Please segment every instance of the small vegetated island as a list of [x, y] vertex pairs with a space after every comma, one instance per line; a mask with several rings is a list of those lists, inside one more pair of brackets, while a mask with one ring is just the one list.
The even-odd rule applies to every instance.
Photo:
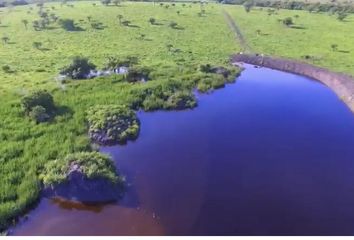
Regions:
[[89, 125], [89, 135], [91, 139], [95, 142], [103, 145], [121, 143], [121, 144], [125, 143], [129, 140], [135, 140], [138, 136], [139, 132], [140, 124], [135, 112], [127, 107], [122, 105], [103, 105], [101, 106], [96, 106], [90, 109], [87, 113], [87, 117]]
[[93, 203], [114, 201], [119, 199], [122, 194], [122, 191], [124, 187], [124, 179], [118, 172], [113, 162], [110, 157], [97, 152], [79, 152], [68, 155], [62, 159], [58, 159], [51, 161], [46, 164], [43, 172], [40, 177], [42, 179], [44, 187], [43, 190], [43, 195], [47, 197], [62, 197], [66, 199], [84, 202], [89, 202]]

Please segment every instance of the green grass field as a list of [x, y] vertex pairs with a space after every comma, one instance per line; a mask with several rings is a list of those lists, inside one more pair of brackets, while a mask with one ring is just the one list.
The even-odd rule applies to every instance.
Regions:
[[[237, 22], [250, 45], [256, 52], [299, 59], [306, 55], [311, 56], [315, 64], [339, 71], [354, 74], [354, 64], [352, 56], [354, 52], [354, 16], [350, 16], [343, 22], [338, 21], [335, 17], [324, 14], [310, 14], [306, 12], [281, 10], [278, 15], [268, 16], [266, 10], [253, 10], [249, 13], [245, 12], [242, 6], [210, 4], [205, 5], [206, 14], [199, 16], [200, 4], [178, 3], [174, 6], [169, 3], [169, 8], [151, 3], [135, 3], [125, 2], [120, 6], [104, 6], [98, 2], [94, 7], [92, 2], [70, 2], [74, 7], [63, 6], [59, 3], [45, 3], [45, 10], [60, 17], [73, 19], [84, 30], [68, 32], [56, 24], [51, 24], [49, 29], [34, 31], [31, 21], [38, 20], [38, 6], [32, 5], [9, 8], [0, 8], [0, 38], [7, 37], [7, 42], [0, 43], [0, 150], [0, 229], [5, 227], [10, 219], [17, 216], [38, 199], [40, 184], [38, 176], [42, 173], [45, 163], [58, 158], [62, 158], [70, 153], [90, 150], [85, 113], [90, 107], [101, 104], [130, 104], [135, 101], [136, 94], [159, 85], [174, 82], [190, 85], [201, 75], [197, 74], [200, 64], [210, 64], [216, 66], [227, 66], [230, 55], [241, 50], [222, 13], [222, 9], [226, 9]], [[68, 81], [63, 85], [55, 80], [61, 68], [70, 63], [71, 58], [78, 55], [87, 57], [101, 69], [108, 56], [124, 57], [135, 56], [139, 59], [139, 66], [146, 67], [152, 70], [152, 79], [145, 83], [129, 83], [116, 76], [104, 77], [87, 80]], [[55, 118], [50, 122], [37, 124], [24, 116], [20, 103], [22, 96], [36, 89], [45, 89], [53, 94], [55, 103], [60, 110]], [[299, 15], [294, 22], [303, 29], [288, 28], [279, 23], [277, 19]], [[120, 25], [117, 18], [119, 14], [132, 23], [130, 27]], [[102, 23], [102, 30], [92, 28], [88, 16], [94, 21]], [[168, 25], [173, 21], [179, 25], [177, 30]], [[157, 20], [157, 24], [151, 25], [148, 20], [152, 17]], [[34, 42], [41, 42], [41, 49], [34, 48]], [[338, 44], [337, 52], [331, 49], [331, 44]], [[22, 20], [29, 21], [27, 30]], [[5, 71], [3, 66], [8, 66], [10, 71]]]
[[[354, 15], [350, 15], [343, 21], [337, 20], [335, 16], [324, 13], [310, 13], [306, 11], [284, 10], [279, 10], [277, 15], [268, 15], [267, 9], [260, 10], [256, 8], [247, 13], [242, 6], [235, 6], [227, 9], [239, 26], [248, 42], [254, 52], [302, 60], [337, 71], [348, 73], [354, 75], [354, 61], [353, 57], [354, 51], [354, 41], [351, 40], [354, 38]], [[297, 28], [290, 28], [278, 21], [291, 16]], [[331, 47], [332, 43], [338, 45], [336, 52]], [[306, 55], [311, 58], [307, 60], [303, 58]], [[260, 33], [256, 32], [260, 29]]]

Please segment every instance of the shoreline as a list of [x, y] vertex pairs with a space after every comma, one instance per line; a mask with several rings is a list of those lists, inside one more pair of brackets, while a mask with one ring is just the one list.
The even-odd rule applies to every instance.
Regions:
[[260, 55], [256, 54], [236, 54], [231, 57], [231, 63], [236, 63], [238, 62], [260, 66], [304, 76], [321, 82], [334, 91], [339, 98], [348, 106], [354, 114], [354, 77], [343, 73], [334, 72], [327, 69], [309, 64], [304, 62], [282, 58], [267, 56]]

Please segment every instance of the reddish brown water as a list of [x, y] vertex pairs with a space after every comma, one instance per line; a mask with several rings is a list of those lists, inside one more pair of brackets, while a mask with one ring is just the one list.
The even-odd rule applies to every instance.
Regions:
[[29, 218], [14, 229], [14, 235], [228, 235], [354, 235], [354, 116], [349, 110], [328, 88], [314, 81], [298, 76], [262, 68], [248, 67], [237, 82], [209, 95], [200, 96], [199, 106], [193, 110], [173, 112], [140, 113], [141, 133], [137, 141], [124, 146], [104, 147], [101, 151], [112, 155], [122, 173], [126, 175], [130, 187], [120, 203], [97, 206], [90, 206], [58, 200], [42, 199], [38, 207], [29, 214]]

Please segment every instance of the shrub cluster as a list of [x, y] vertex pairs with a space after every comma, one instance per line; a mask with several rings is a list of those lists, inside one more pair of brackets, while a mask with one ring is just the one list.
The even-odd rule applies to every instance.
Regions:
[[144, 80], [145, 81], [149, 80], [149, 77], [150, 71], [148, 68], [144, 67], [138, 67], [137, 66], [129, 68], [128, 72], [125, 76], [126, 81], [129, 82], [135, 82]]
[[22, 106], [23, 109], [26, 114], [27, 115], [37, 123], [44, 122], [50, 119], [55, 110], [55, 106], [53, 98], [51, 94], [45, 91], [40, 90], [32, 93], [28, 95], [23, 97], [21, 102]]
[[74, 20], [72, 19], [60, 19], [59, 22], [60, 25], [64, 30], [69, 31], [78, 31], [83, 30], [80, 27], [76, 26]]
[[106, 58], [105, 69], [110, 70], [114, 70], [121, 67], [130, 67], [137, 64], [138, 62], [138, 58], [133, 56], [129, 56], [121, 59], [117, 57], [111, 56], [109, 56]]
[[234, 67], [227, 67], [229, 68], [212, 66], [210, 64], [206, 64], [204, 65], [200, 65], [200, 72], [204, 73], [197, 81], [197, 87], [198, 91], [203, 92], [207, 92], [211, 90], [220, 88], [224, 87], [226, 83], [234, 81], [236, 77], [239, 73], [238, 69]]
[[112, 144], [119, 143], [123, 144], [130, 140], [136, 139], [139, 133], [140, 123], [134, 111], [125, 106], [121, 105], [102, 105], [93, 107], [87, 111], [87, 118], [89, 125], [89, 134], [91, 139], [95, 142], [102, 144]]
[[68, 155], [64, 158], [50, 161], [46, 164], [42, 173], [40, 177], [43, 182], [44, 186], [53, 186], [64, 182], [68, 180], [68, 176], [72, 170], [73, 166], [78, 166], [78, 171], [82, 172], [83, 175], [89, 179], [102, 178], [106, 179], [115, 184], [123, 181], [123, 178], [118, 174], [114, 164], [110, 157], [106, 155], [102, 154], [98, 152], [80, 152], [74, 153]]
[[86, 79], [91, 70], [95, 70], [96, 68], [96, 66], [87, 59], [89, 58], [79, 57], [74, 57], [74, 60], [73, 58], [72, 63], [65, 67], [60, 71], [60, 74], [65, 75], [73, 79]]
[[149, 86], [142, 86], [142, 88], [135, 89], [131, 91], [131, 97], [129, 98], [131, 103], [131, 108], [138, 109], [142, 108], [145, 111], [151, 111], [163, 109], [168, 110], [176, 109], [179, 110], [190, 108], [197, 106], [197, 101], [191, 91], [194, 86], [187, 81], [183, 82], [183, 81], [170, 80], [168, 81], [161, 81]]

